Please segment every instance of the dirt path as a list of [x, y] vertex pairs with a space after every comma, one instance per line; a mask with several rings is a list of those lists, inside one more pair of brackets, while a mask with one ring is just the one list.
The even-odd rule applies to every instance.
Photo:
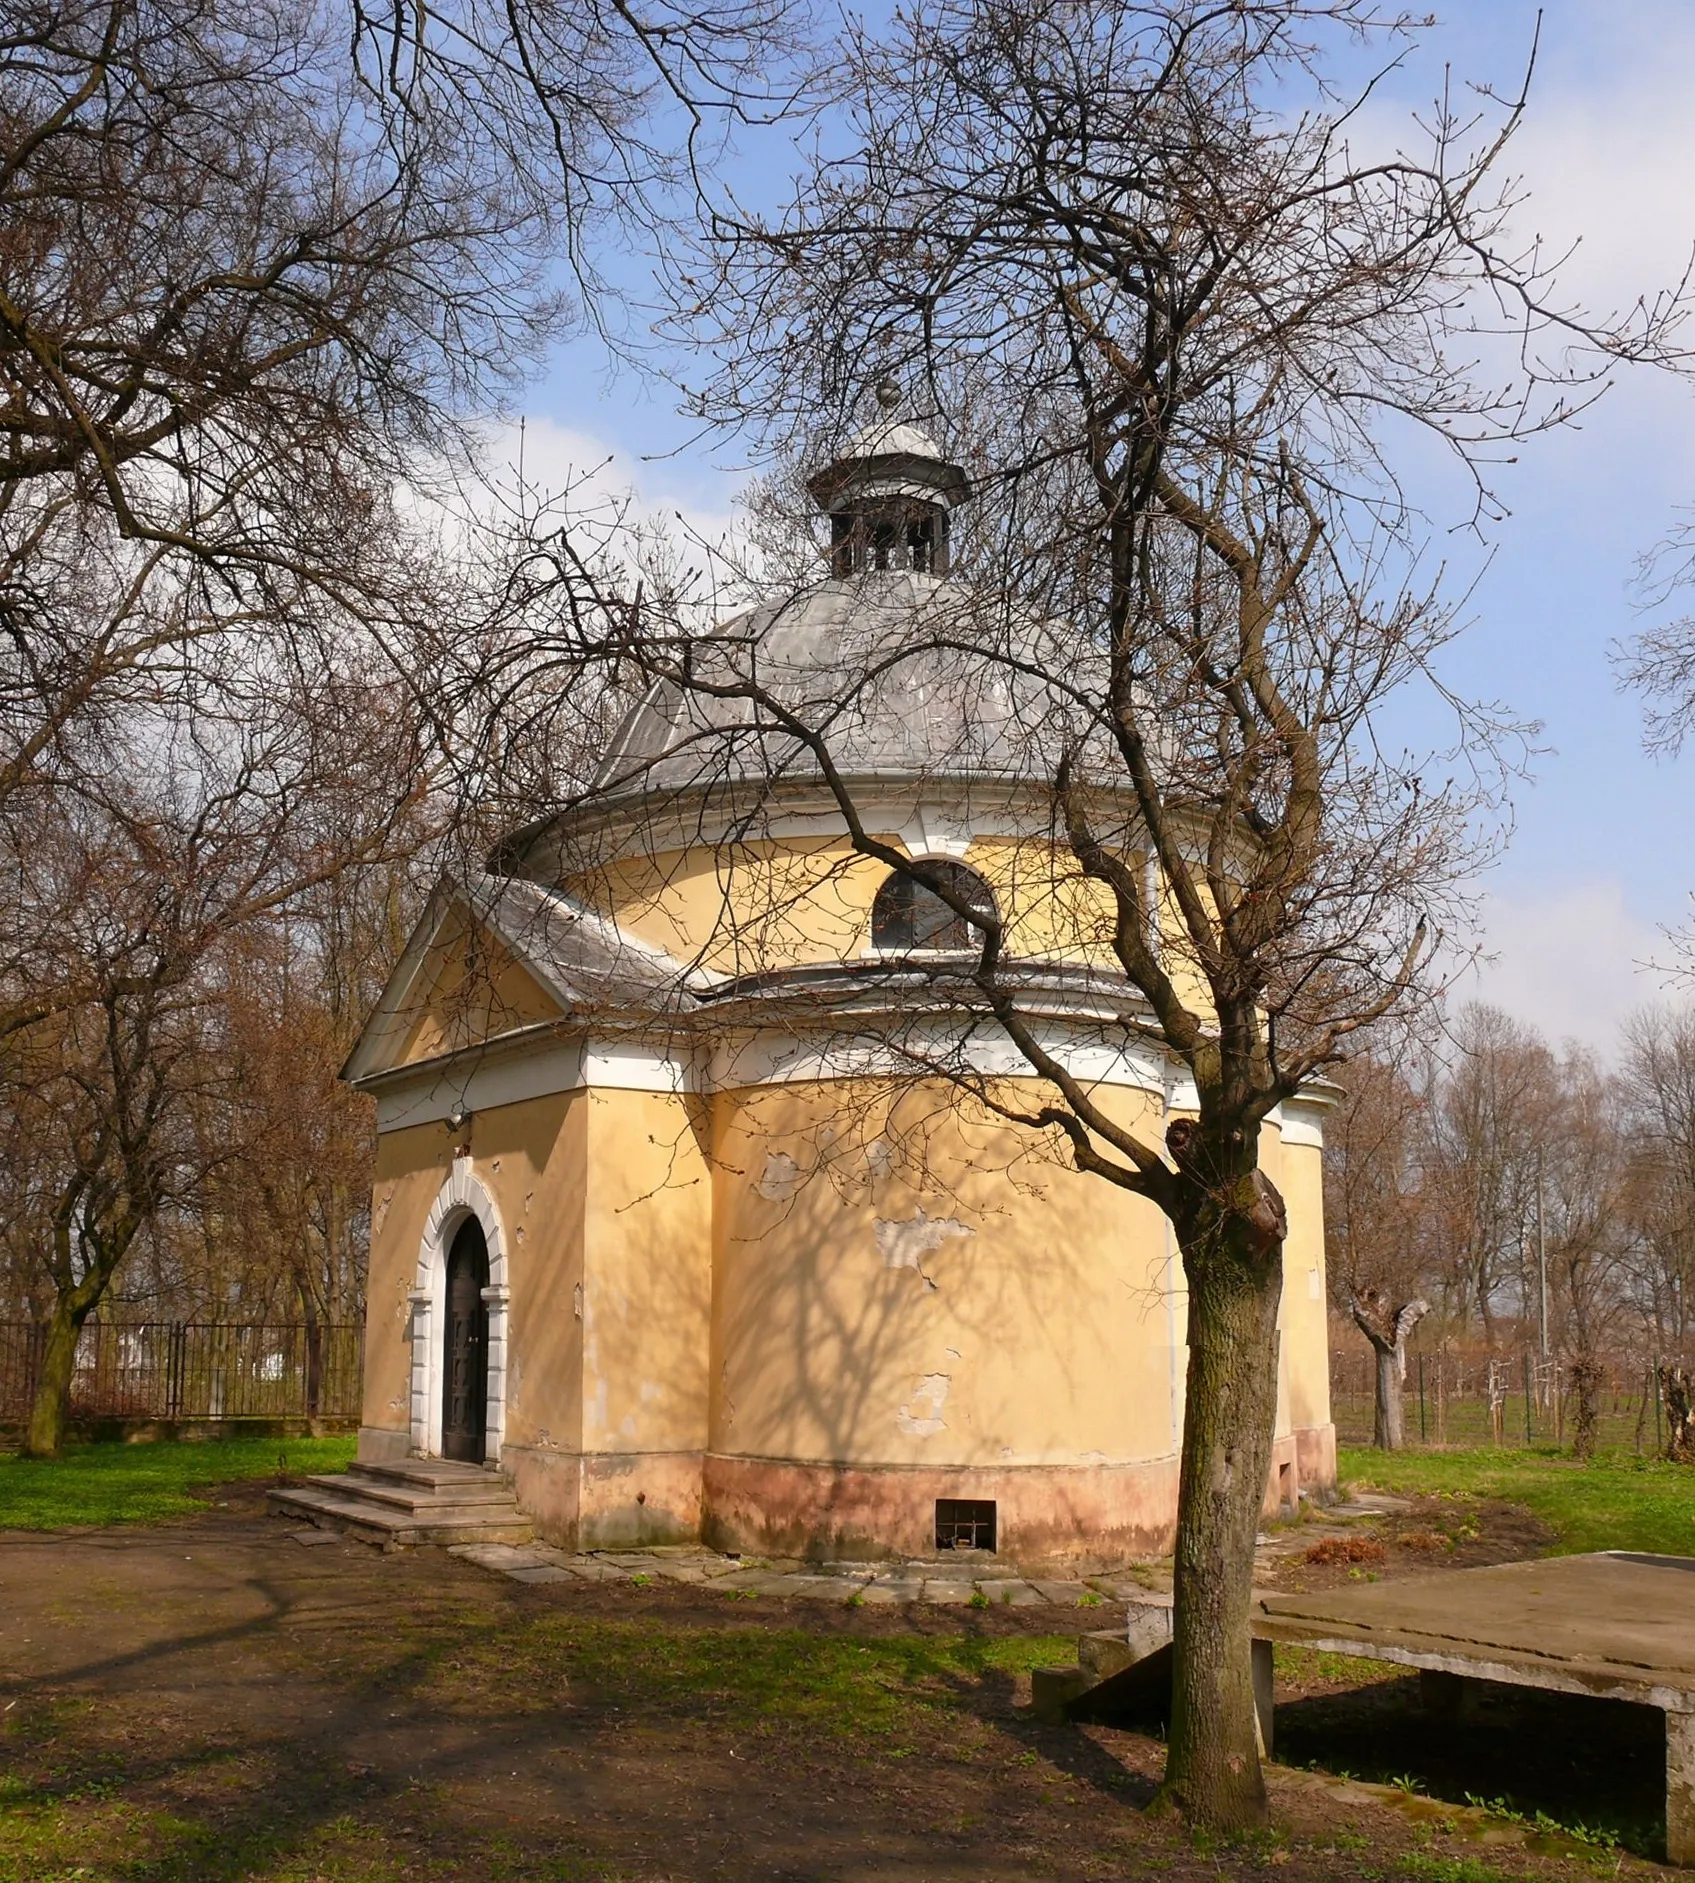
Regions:
[[[1278, 1833], [1236, 1848], [1212, 1849], [1141, 1813], [1161, 1766], [1158, 1741], [1135, 1733], [1042, 1727], [1027, 1712], [1028, 1665], [1053, 1654], [1052, 1638], [1103, 1624], [1099, 1609], [896, 1610], [713, 1596], [690, 1588], [519, 1584], [431, 1549], [383, 1556], [351, 1542], [304, 1548], [247, 1506], [180, 1529], [0, 1538], [0, 1880], [95, 1879], [520, 1879], [780, 1879], [801, 1883], [1002, 1883], [1003, 1878], [1244, 1877], [1274, 1865], [1291, 1877], [1410, 1876], [1478, 1883], [1496, 1874], [1593, 1875], [1584, 1865], [1524, 1853], [1506, 1832], [1480, 1869], [1475, 1826], [1451, 1834], [1373, 1794], [1274, 1771]], [[1308, 1696], [1343, 1688], [1315, 1669]]]

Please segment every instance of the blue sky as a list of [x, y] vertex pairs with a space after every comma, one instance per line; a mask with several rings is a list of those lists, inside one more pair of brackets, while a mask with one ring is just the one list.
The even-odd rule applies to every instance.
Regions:
[[[1505, 861], [1488, 876], [1484, 941], [1497, 958], [1468, 987], [1560, 1037], [1608, 1048], [1619, 1017], [1662, 987], [1639, 962], [1672, 954], [1659, 929], [1685, 922], [1695, 881], [1695, 749], [1676, 762], [1643, 754], [1639, 703], [1616, 688], [1608, 647], [1641, 624], [1630, 589], [1637, 562], [1695, 502], [1695, 386], [1644, 373], [1626, 377], [1580, 427], [1526, 448], [1500, 486], [1512, 514], [1490, 534], [1489, 555], [1449, 670], [1460, 685], [1543, 722], [1546, 751], [1517, 799], [1515, 835]], [[1519, 226], [1559, 247], [1582, 238], [1563, 279], [1590, 306], [1620, 306], [1679, 277], [1695, 244], [1695, 12], [1688, 0], [1548, 0], [1529, 115], [1508, 166], [1530, 193]], [[645, 505], [680, 509], [711, 533], [731, 514], [739, 476], [730, 458], [680, 446], [688, 436], [665, 387], [609, 371], [589, 341], [563, 348], [527, 398], [529, 466], [550, 480], [608, 458], [609, 481], [636, 487]], [[1422, 108], [1441, 87], [1444, 72], [1514, 90], [1532, 41], [1538, 8], [1531, 0], [1474, 0], [1448, 10], [1385, 90], [1386, 104]], [[1454, 539], [1455, 566], [1477, 566], [1479, 546]], [[784, 168], [788, 153], [771, 147], [756, 153], [760, 164]]]

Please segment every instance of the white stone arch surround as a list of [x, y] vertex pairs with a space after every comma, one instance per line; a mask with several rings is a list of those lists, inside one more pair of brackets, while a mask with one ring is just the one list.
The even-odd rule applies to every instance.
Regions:
[[506, 1239], [494, 1198], [474, 1173], [471, 1158], [457, 1157], [431, 1208], [420, 1246], [414, 1287], [412, 1291], [410, 1425], [411, 1452], [429, 1458], [440, 1455], [442, 1416], [442, 1344], [445, 1326], [446, 1261], [454, 1236], [467, 1217], [475, 1217], [482, 1229], [488, 1251], [489, 1281], [482, 1294], [488, 1309], [486, 1463], [500, 1463], [504, 1432], [507, 1371], [509, 1288]]

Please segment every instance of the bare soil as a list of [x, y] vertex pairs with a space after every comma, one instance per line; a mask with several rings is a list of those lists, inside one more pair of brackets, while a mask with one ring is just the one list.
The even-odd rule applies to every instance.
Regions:
[[[767, 1877], [793, 1883], [1002, 1883], [1014, 1878], [1245, 1877], [1275, 1866], [1290, 1878], [1419, 1876], [1437, 1883], [1485, 1883], [1497, 1876], [1593, 1877], [1580, 1851], [1527, 1839], [1496, 1819], [1273, 1766], [1274, 1834], [1222, 1846], [1139, 1809], [1154, 1797], [1163, 1751], [1152, 1733], [1041, 1725], [1028, 1711], [1028, 1674], [1010, 1669], [1019, 1637], [1072, 1635], [1108, 1624], [1114, 1610], [882, 1608], [724, 1597], [685, 1586], [518, 1584], [429, 1549], [384, 1556], [351, 1541], [304, 1548], [259, 1510], [258, 1487], [226, 1487], [227, 1507], [182, 1527], [0, 1538], [0, 1883], [88, 1879], [621, 1879], [626, 1883]], [[1279, 1753], [1350, 1770], [1415, 1771], [1433, 1739], [1406, 1681], [1306, 1656], [1283, 1679]], [[1498, 1712], [1444, 1748], [1452, 1795], [1557, 1796], [1580, 1752], [1597, 1796], [1617, 1802], [1654, 1762], [1625, 1728]], [[1413, 1510], [1384, 1528], [1386, 1573], [1435, 1572], [1540, 1546], [1514, 1515], [1478, 1507], [1475, 1536], [1435, 1549], [1398, 1540], [1434, 1530], [1435, 1514]], [[872, 1656], [916, 1642], [904, 1677], [877, 1687], [854, 1679], [853, 1643]], [[924, 1659], [921, 1645], [985, 1644], [982, 1666]], [[1289, 1567], [1280, 1586], [1311, 1586], [1346, 1569]]]

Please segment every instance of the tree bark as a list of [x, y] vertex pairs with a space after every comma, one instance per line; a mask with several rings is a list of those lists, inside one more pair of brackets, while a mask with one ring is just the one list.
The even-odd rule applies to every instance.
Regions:
[[1592, 1457], [1595, 1449], [1599, 1415], [1599, 1391], [1604, 1378], [1604, 1370], [1592, 1353], [1584, 1352], [1571, 1365], [1570, 1378], [1576, 1397], [1575, 1420], [1572, 1451], [1575, 1458], [1586, 1460]]
[[1245, 1223], [1231, 1218], [1182, 1244], [1190, 1288], [1187, 1388], [1180, 1480], [1180, 1519], [1175, 1563], [1172, 1714], [1165, 1794], [1185, 1816], [1224, 1830], [1263, 1825], [1269, 1813], [1255, 1726], [1250, 1628], [1255, 1543], [1266, 1495], [1275, 1420], [1278, 1355], [1277, 1317], [1282, 1284], [1281, 1243], [1268, 1256], [1251, 1249]]
[[1374, 1343], [1375, 1373], [1374, 1447], [1388, 1451], [1397, 1451], [1403, 1448], [1404, 1437], [1401, 1356], [1392, 1344], [1387, 1347]]
[[29, 1457], [57, 1458], [62, 1450], [80, 1332], [89, 1312], [61, 1298], [56, 1303], [46, 1331], [24, 1450]]

